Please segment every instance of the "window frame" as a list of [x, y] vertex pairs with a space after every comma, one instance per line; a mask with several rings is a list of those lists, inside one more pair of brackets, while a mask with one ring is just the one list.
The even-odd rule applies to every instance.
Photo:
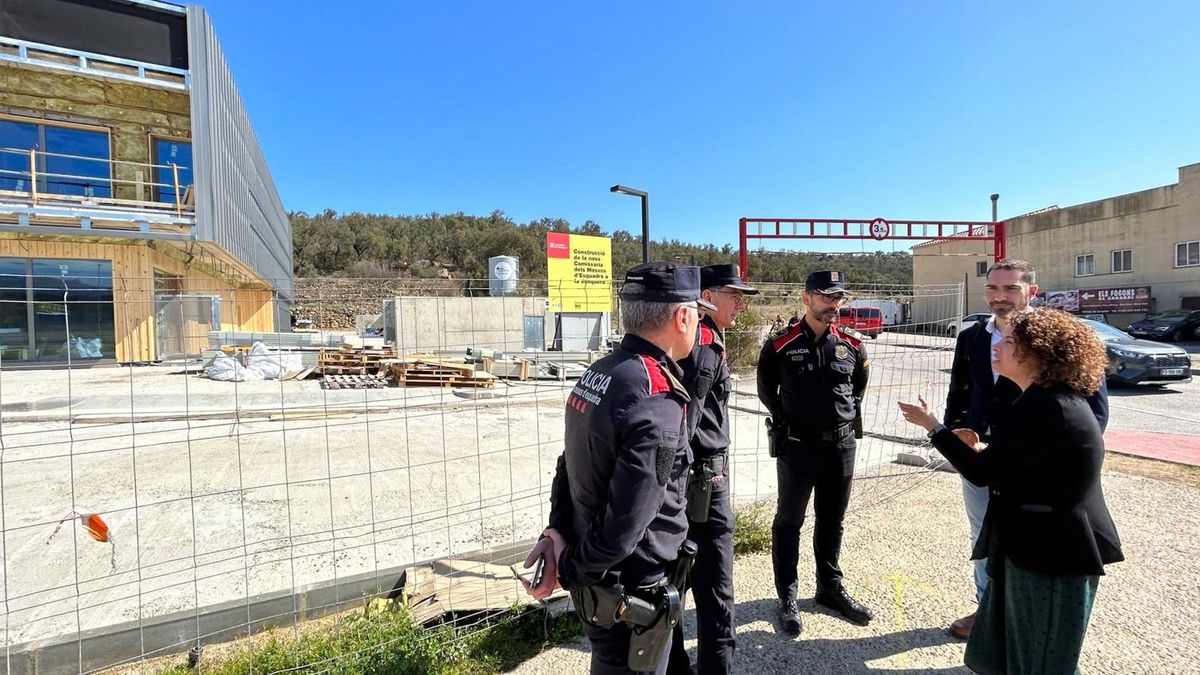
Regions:
[[[182, 143], [186, 143], [191, 151], [194, 152], [193, 138], [168, 134], [148, 133], [148, 153], [151, 185], [147, 186], [150, 190], [149, 201], [157, 203], [175, 204], [174, 198], [164, 202], [158, 199], [157, 188], [152, 184], [158, 182], [155, 178], [156, 167], [161, 164], [157, 155], [156, 141], [164, 141]], [[192, 186], [195, 182], [194, 154], [189, 169], [192, 173]], [[182, 202], [185, 198], [186, 184], [181, 184], [179, 198]]]
[[[1087, 254], [1077, 254], [1075, 257], [1075, 263], [1074, 276], [1077, 277], [1095, 276], [1095, 268], [1094, 253], [1089, 253]], [[1080, 261], [1086, 259], [1090, 259], [1090, 265], [1091, 271], [1086, 273], [1080, 273]]]
[[46, 127], [53, 127], [61, 129], [71, 129], [104, 134], [108, 153], [102, 162], [107, 170], [107, 177], [97, 177], [96, 181], [107, 185], [109, 197], [91, 197], [99, 199], [111, 199], [115, 197], [116, 188], [114, 174], [114, 149], [111, 128], [97, 124], [90, 124], [32, 116], [0, 113], [0, 120], [8, 121], [20, 124], [29, 124], [37, 127], [37, 145], [36, 150], [40, 153], [37, 167], [39, 184], [37, 188], [38, 195], [55, 195], [63, 197], [79, 198], [81, 196], [66, 193], [54, 192], [48, 189], [46, 162]]
[[986, 277], [988, 272], [989, 266], [987, 262], [977, 261], [976, 264], [976, 277]]
[[[1110, 254], [1110, 272], [1114, 274], [1132, 273], [1133, 269], [1132, 258], [1132, 249], [1122, 249], [1112, 250]], [[1119, 269], [1116, 263], [1119, 254], [1127, 254], [1123, 257], [1127, 259], [1128, 263]]]
[[[1173, 253], [1172, 267], [1176, 269], [1186, 268], [1200, 266], [1200, 240], [1188, 240], [1190, 241], [1175, 242]], [[1180, 247], [1190, 247], [1194, 245], [1197, 249], [1197, 262], [1193, 263], [1189, 262], [1190, 258], [1188, 248], [1184, 248], [1184, 264], [1179, 264], [1179, 255]]]

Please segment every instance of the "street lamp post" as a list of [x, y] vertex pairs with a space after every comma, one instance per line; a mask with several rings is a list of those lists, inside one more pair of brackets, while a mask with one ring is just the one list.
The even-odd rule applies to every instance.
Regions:
[[649, 225], [648, 196], [646, 192], [641, 190], [624, 186], [618, 184], [611, 187], [610, 192], [634, 196], [641, 198], [642, 236], [643, 263], [650, 262], [649, 247]]

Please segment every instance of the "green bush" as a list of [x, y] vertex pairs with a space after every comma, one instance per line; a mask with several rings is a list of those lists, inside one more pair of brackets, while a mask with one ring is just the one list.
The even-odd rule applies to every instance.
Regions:
[[724, 334], [726, 349], [726, 356], [730, 369], [736, 372], [744, 372], [752, 370], [757, 366], [757, 362], [764, 338], [764, 323], [760, 315], [753, 308], [745, 307], [738, 312], [735, 319], [735, 326], [726, 330]]
[[733, 547], [734, 555], [738, 556], [769, 551], [771, 547], [771, 522], [772, 514], [769, 506], [759, 503], [735, 507], [735, 526], [733, 540]]
[[[458, 628], [449, 623], [430, 628], [414, 624], [404, 609], [383, 609], [388, 603], [378, 600], [371, 603], [366, 612], [352, 612], [337, 618], [333, 625], [299, 635], [286, 631], [273, 631], [264, 644], [225, 660], [201, 660], [199, 672], [215, 675], [236, 675], [284, 671], [299, 673], [333, 673], [339, 675], [379, 674], [396, 675], [485, 675], [509, 670], [549, 646], [574, 639], [583, 633], [581, 626], [573, 614], [551, 619], [544, 611], [515, 608], [486, 620], [484, 624]], [[184, 675], [194, 672], [181, 662], [159, 672], [164, 675]]]

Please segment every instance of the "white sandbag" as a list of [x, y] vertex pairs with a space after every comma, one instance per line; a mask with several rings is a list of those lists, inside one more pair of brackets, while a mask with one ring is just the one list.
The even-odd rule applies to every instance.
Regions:
[[266, 379], [278, 379], [287, 373], [293, 373], [302, 369], [301, 355], [297, 353], [277, 351], [272, 351], [260, 342], [255, 342], [249, 351], [247, 357], [247, 367], [256, 369], [262, 372]]
[[213, 380], [235, 382], [253, 381], [267, 379], [261, 370], [244, 366], [232, 357], [222, 353], [215, 356], [212, 361], [205, 369], [205, 376]]

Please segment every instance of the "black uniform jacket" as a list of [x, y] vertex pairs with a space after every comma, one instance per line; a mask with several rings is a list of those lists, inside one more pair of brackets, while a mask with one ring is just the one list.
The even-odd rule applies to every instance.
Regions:
[[869, 378], [869, 362], [862, 335], [852, 329], [836, 324], [820, 336], [816, 336], [806, 321], [778, 330], [763, 344], [757, 369], [758, 395], [777, 423], [787, 423], [791, 429], [800, 434], [832, 431], [854, 420], [859, 409]]
[[1010, 421], [996, 431], [988, 448], [979, 454], [962, 442], [947, 427], [933, 436], [933, 443], [971, 484], [990, 487], [990, 496], [982, 530], [972, 558], [986, 558], [990, 538], [996, 535], [999, 550], [1020, 567], [1045, 574], [1064, 575], [1103, 575], [1103, 565], [1123, 560], [1118, 534], [1103, 497], [1100, 479], [1104, 450], [1102, 434], [1094, 413], [1081, 395], [1064, 388], [1044, 388], [1033, 384], [1012, 405]]
[[[943, 424], [951, 428], [970, 428], [986, 440], [994, 429], [1004, 425], [1012, 404], [1021, 393], [1017, 385], [1005, 377], [994, 378], [991, 363], [991, 335], [986, 328], [986, 321], [981, 321], [961, 331], [957, 339]], [[1086, 399], [1103, 431], [1106, 427], [1108, 416], [1107, 388], [1102, 378], [1100, 389]]]
[[685, 409], [690, 398], [681, 382], [681, 368], [655, 345], [635, 335], [626, 335], [619, 348], [590, 366], [568, 396], [565, 425], [565, 449], [558, 461], [552, 490], [550, 526], [562, 533], [568, 544], [558, 563], [558, 582], [568, 590], [599, 583], [620, 583], [637, 586], [663, 577], [666, 563], [675, 560], [688, 528], [685, 510], [686, 476], [692, 457], [687, 443]]
[[690, 355], [679, 363], [684, 373], [683, 382], [693, 399], [687, 410], [690, 443], [694, 456], [699, 459], [726, 452], [730, 443], [728, 417], [726, 404], [731, 390], [730, 372], [727, 364], [724, 341], [719, 330], [707, 315], [698, 325], [696, 341]]

